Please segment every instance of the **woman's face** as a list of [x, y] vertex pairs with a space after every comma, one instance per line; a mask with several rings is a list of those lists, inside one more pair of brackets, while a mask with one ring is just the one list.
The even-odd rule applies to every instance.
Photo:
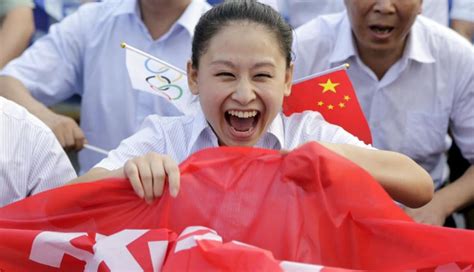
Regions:
[[265, 27], [256, 23], [244, 22], [233, 22], [221, 29], [210, 41], [207, 49], [199, 60], [199, 66], [196, 70], [188, 62], [188, 76], [190, 88], [194, 94], [198, 94], [202, 109], [209, 123], [218, 137], [220, 145], [235, 146], [253, 146], [262, 136], [281, 109], [284, 96], [289, 95], [292, 81], [292, 66], [288, 69], [285, 59], [274, 34]]

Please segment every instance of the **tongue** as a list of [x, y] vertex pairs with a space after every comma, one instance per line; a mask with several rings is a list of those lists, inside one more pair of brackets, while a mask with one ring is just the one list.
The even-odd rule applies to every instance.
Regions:
[[234, 116], [230, 116], [230, 124], [235, 130], [240, 131], [246, 131], [250, 130], [253, 126], [254, 121], [254, 117], [246, 118], [241, 118]]

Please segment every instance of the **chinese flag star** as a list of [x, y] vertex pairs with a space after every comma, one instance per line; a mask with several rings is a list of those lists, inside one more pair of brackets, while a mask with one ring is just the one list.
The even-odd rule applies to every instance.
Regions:
[[327, 121], [343, 128], [368, 144], [372, 143], [370, 130], [366, 119], [360, 106], [354, 89], [346, 72], [346, 65], [339, 67], [320, 73], [302, 81], [293, 84], [291, 96], [285, 97], [283, 105], [283, 111], [285, 115], [289, 115], [307, 110], [319, 111]]
[[318, 85], [323, 87], [324, 88], [322, 92], [324, 93], [328, 91], [335, 93], [336, 93], [336, 91], [335, 87], [341, 84], [339, 83], [333, 83], [332, 84], [331, 79], [327, 79], [326, 83], [319, 83]]

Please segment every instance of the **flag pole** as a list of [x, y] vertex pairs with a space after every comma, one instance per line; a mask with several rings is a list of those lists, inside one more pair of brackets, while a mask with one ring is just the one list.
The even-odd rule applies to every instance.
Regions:
[[313, 78], [318, 77], [322, 75], [336, 71], [343, 70], [343, 69], [346, 70], [351, 66], [347, 63], [344, 63], [344, 64], [319, 72], [316, 73], [293, 81], [293, 84], [296, 84]]
[[186, 75], [186, 73], [185, 71], [170, 64], [153, 56], [134, 47], [127, 44], [128, 43], [122, 42], [121, 45], [122, 48], [127, 49], [128, 49], [146, 57], [152, 59], [157, 62], [169, 67], [185, 75]]
[[90, 150], [107, 156], [108, 155], [108, 151], [97, 147], [89, 144], [84, 144], [84, 148]]

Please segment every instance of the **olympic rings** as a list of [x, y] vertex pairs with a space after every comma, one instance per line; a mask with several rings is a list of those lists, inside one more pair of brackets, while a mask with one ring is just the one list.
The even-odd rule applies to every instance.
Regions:
[[[156, 91], [165, 96], [170, 100], [177, 100], [182, 97], [183, 93], [183, 91], [181, 87], [175, 84], [171, 84], [171, 82], [167, 77], [159, 75], [155, 75], [157, 76], [150, 76], [146, 78], [146, 80], [150, 87], [155, 91]], [[157, 86], [151, 82], [150, 81], [155, 78], [156, 78], [161, 81], [166, 83], [160, 86]], [[178, 95], [173, 97], [172, 97], [166, 92], [171, 90], [169, 89], [175, 89], [178, 91]]]
[[[170, 100], [175, 100], [179, 99], [183, 95], [183, 91], [181, 87], [173, 83], [180, 80], [184, 76], [180, 73], [177, 73], [177, 77], [171, 80], [169, 76], [162, 75], [170, 70], [170, 68], [163, 66], [156, 70], [152, 69], [150, 66], [150, 61], [154, 61], [151, 59], [147, 59], [144, 64], [146, 69], [150, 72], [154, 74], [154, 75], [146, 77], [146, 81], [153, 90], [159, 92]], [[172, 90], [170, 89], [175, 89], [179, 92], [177, 96], [170, 96], [167, 92]], [[156, 79], [162, 83], [164, 84], [159, 84], [159, 86], [155, 85], [151, 80]]]

